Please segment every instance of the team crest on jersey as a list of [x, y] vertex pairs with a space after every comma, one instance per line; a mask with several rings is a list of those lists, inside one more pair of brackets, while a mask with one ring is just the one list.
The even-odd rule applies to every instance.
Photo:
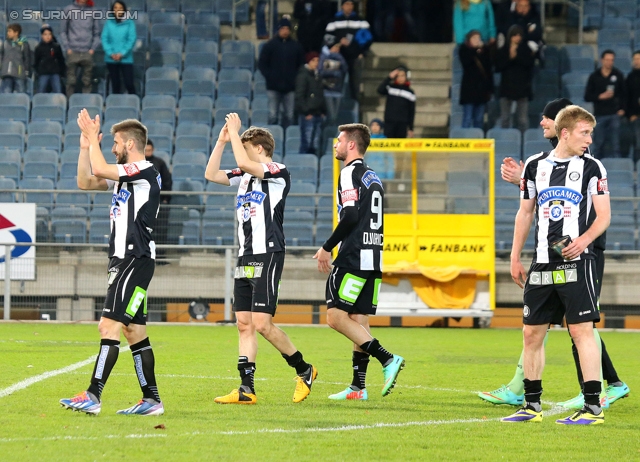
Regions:
[[347, 202], [353, 201], [357, 201], [358, 199], [358, 190], [356, 189], [350, 189], [341, 192], [341, 199], [343, 204]]
[[582, 201], [583, 197], [581, 193], [572, 189], [564, 187], [552, 187], [541, 190], [538, 195], [537, 202], [539, 207], [550, 201], [558, 201], [556, 200], [567, 201], [577, 206]]
[[278, 165], [277, 164], [272, 162], [272, 163], [265, 164], [267, 165], [267, 169], [272, 173], [270, 174], [276, 174], [280, 172], [281, 171]]
[[237, 198], [236, 208], [239, 208], [249, 203], [254, 203], [260, 205], [262, 204], [266, 196], [266, 193], [259, 191], [252, 191], [242, 195], [238, 195]]
[[114, 220], [118, 218], [121, 214], [121, 210], [120, 207], [114, 206], [110, 208], [110, 219]]
[[605, 178], [601, 179], [599, 179], [597, 183], [597, 188], [598, 192], [608, 192], [608, 180]]
[[243, 222], [246, 222], [250, 220], [252, 213], [251, 214], [252, 211], [250, 206], [248, 203], [244, 203], [246, 204], [243, 204], [242, 216]]
[[132, 176], [136, 175], [140, 173], [138, 166], [132, 163], [133, 164], [123, 164], [123, 168], [127, 174], [128, 176]]
[[574, 182], [579, 180], [581, 176], [579, 172], [574, 171], [569, 173], [569, 179]]
[[382, 186], [382, 182], [374, 171], [368, 170], [362, 178], [362, 182], [368, 190], [371, 185], [371, 184], [376, 183]]

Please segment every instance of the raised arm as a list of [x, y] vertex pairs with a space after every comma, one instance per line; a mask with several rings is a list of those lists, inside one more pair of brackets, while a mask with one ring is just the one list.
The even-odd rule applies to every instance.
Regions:
[[250, 174], [258, 178], [264, 178], [264, 169], [263, 164], [250, 159], [246, 151], [240, 138], [239, 131], [241, 127], [241, 121], [239, 115], [236, 113], [231, 113], [226, 116], [226, 124], [234, 155], [237, 165], [242, 171]]
[[227, 126], [225, 125], [220, 132], [218, 139], [210, 156], [205, 173], [205, 178], [209, 181], [220, 184], [226, 185], [230, 184], [229, 180], [225, 171], [220, 169], [221, 159], [226, 143], [230, 141]]
[[118, 181], [120, 176], [117, 166], [107, 164], [100, 147], [100, 116], [96, 115], [95, 119], [91, 119], [86, 109], [82, 109], [78, 116], [78, 124], [83, 135], [88, 139], [89, 145], [89, 154], [91, 169], [96, 177]]
[[[80, 149], [77, 170], [77, 183], [79, 188], [83, 190], [101, 190], [106, 191], [108, 188], [107, 180], [97, 177], [92, 174], [89, 153], [89, 141], [84, 134], [80, 134]], [[102, 139], [102, 135], [99, 135], [99, 141]]]

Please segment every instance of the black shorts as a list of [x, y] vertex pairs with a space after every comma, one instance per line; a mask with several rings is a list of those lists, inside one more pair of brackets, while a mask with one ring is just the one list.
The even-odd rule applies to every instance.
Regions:
[[523, 324], [528, 325], [538, 325], [554, 323], [564, 315], [568, 324], [575, 324], [592, 321], [597, 323], [600, 319], [595, 287], [596, 281], [595, 260], [581, 260], [574, 262], [567, 262], [547, 264], [532, 264], [525, 284], [524, 297]]
[[234, 295], [233, 310], [237, 312], [245, 311], [270, 313], [274, 317], [277, 308], [279, 288], [285, 257], [285, 252], [274, 252], [264, 254], [239, 257], [235, 271]]
[[328, 308], [338, 308], [350, 314], [375, 315], [377, 308], [379, 290], [382, 279], [382, 273], [379, 271], [364, 271], [334, 267], [331, 272], [327, 281], [326, 288], [326, 299]]
[[155, 260], [148, 257], [137, 258], [129, 257], [124, 259], [114, 258], [110, 260], [108, 272], [108, 289], [103, 309], [102, 316], [120, 322], [125, 325], [136, 324], [145, 325], [147, 317], [147, 289], [155, 270]]

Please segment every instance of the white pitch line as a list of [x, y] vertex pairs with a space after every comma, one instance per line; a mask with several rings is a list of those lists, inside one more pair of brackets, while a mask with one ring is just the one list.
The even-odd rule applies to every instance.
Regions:
[[[87, 359], [56, 370], [48, 371], [38, 375], [30, 377], [0, 391], [0, 398], [3, 398], [28, 387], [34, 384], [55, 376], [71, 372], [94, 362], [97, 356], [96, 354]], [[129, 346], [119, 348], [121, 353], [129, 350]]]

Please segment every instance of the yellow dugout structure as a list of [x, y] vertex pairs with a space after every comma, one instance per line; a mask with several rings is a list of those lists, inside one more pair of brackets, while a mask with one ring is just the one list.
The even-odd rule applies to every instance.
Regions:
[[[384, 316], [421, 316], [490, 318], [495, 307], [494, 156], [494, 139], [372, 139], [364, 161], [378, 173], [385, 187], [383, 281], [377, 313]], [[336, 160], [334, 182], [337, 189], [340, 166]], [[337, 211], [333, 217], [337, 224]]]

